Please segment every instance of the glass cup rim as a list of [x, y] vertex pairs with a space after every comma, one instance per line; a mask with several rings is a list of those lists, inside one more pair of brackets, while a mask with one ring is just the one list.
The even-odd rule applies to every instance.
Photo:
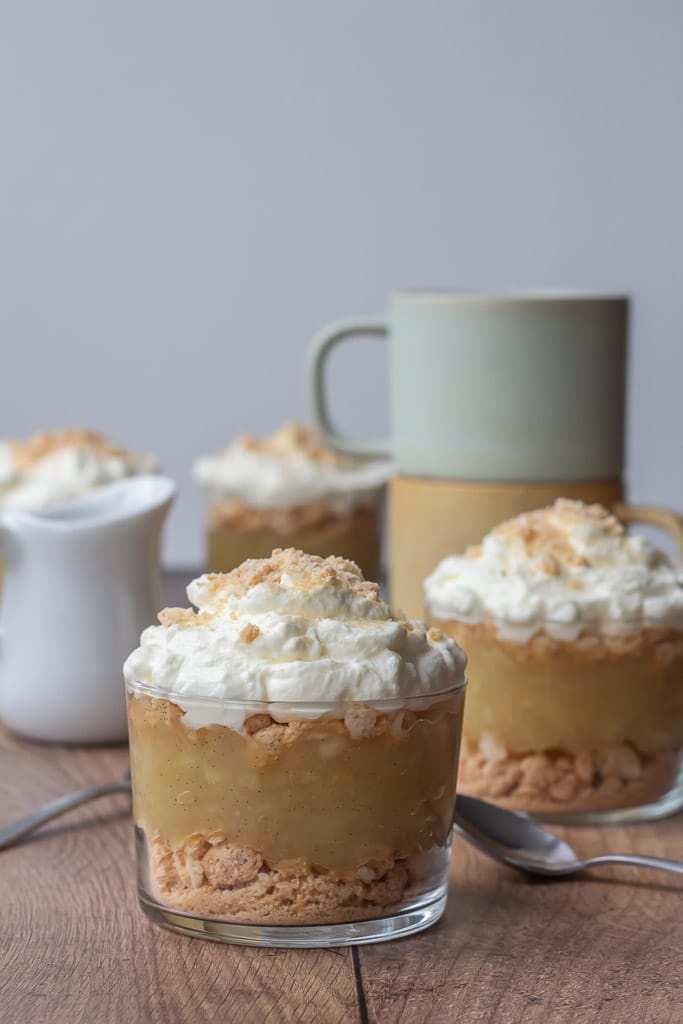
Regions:
[[181, 693], [135, 679], [126, 681], [126, 691], [128, 695], [143, 696], [166, 700], [184, 708], [188, 706], [242, 710], [251, 710], [255, 713], [262, 712], [264, 708], [309, 711], [316, 711], [321, 714], [351, 708], [371, 708], [388, 712], [414, 707], [424, 708], [436, 703], [440, 700], [464, 692], [467, 686], [468, 678], [464, 677], [451, 686], [439, 690], [406, 696], [367, 698], [362, 700], [341, 698], [332, 701], [320, 699], [297, 700], [284, 698], [276, 699], [243, 699]]

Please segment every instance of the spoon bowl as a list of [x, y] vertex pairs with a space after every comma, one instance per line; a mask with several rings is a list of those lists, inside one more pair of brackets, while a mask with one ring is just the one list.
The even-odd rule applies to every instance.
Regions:
[[632, 855], [610, 854], [588, 859], [580, 859], [570, 845], [559, 837], [538, 825], [528, 814], [508, 810], [476, 798], [459, 794], [456, 799], [453, 821], [454, 831], [482, 852], [510, 866], [531, 874], [552, 877], [569, 876], [591, 867], [606, 864], [627, 864], [683, 874], [683, 863], [661, 858]]

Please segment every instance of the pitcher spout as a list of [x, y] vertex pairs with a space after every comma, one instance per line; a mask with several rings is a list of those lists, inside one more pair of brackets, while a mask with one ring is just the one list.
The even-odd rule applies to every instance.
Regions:
[[78, 563], [74, 557], [80, 548], [89, 552], [90, 563], [96, 559], [110, 571], [112, 558], [129, 564], [132, 556], [126, 558], [126, 546], [139, 554], [146, 547], [152, 560], [157, 548], [158, 535], [175, 493], [175, 483], [169, 478], [158, 475], [143, 475], [124, 479], [97, 489], [74, 501], [50, 508], [33, 511], [9, 507], [0, 513], [0, 554], [9, 578], [28, 560], [35, 563], [38, 571], [47, 573], [56, 556], [69, 558], [69, 568], [73, 571]]
[[175, 495], [175, 484], [170, 478], [159, 475], [141, 475], [126, 478], [93, 491], [78, 500], [53, 508], [30, 514], [33, 519], [43, 522], [47, 528], [55, 526], [73, 530], [95, 526], [104, 526], [150, 514], [169, 507]]
[[[159, 605], [159, 545], [164, 518], [175, 494], [175, 483], [166, 477], [152, 475], [127, 478], [104, 486], [71, 503], [35, 512], [8, 508], [0, 517], [0, 535], [6, 572], [2, 603], [3, 682], [0, 694], [0, 711], [9, 726], [22, 734], [58, 742], [102, 742], [122, 739], [126, 734], [126, 710], [121, 678], [121, 664], [138, 641], [141, 631], [154, 622]], [[40, 624], [40, 643], [36, 643], [36, 623]]]

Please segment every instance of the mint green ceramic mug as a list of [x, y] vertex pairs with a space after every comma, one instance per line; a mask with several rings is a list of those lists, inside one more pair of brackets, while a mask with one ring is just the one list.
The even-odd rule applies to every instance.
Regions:
[[[401, 292], [392, 296], [387, 316], [346, 320], [325, 328], [312, 341], [309, 370], [313, 413], [318, 430], [331, 446], [349, 452], [388, 455], [397, 470], [389, 486], [390, 600], [416, 618], [423, 614], [423, 579], [446, 554], [463, 551], [501, 521], [564, 496], [611, 506], [624, 520], [649, 522], [670, 532], [683, 555], [683, 519], [668, 510], [626, 506], [623, 502], [624, 409], [628, 300], [621, 296], [573, 293], [494, 294], [449, 292]], [[335, 345], [357, 334], [389, 339], [392, 439], [353, 441], [339, 433], [330, 421], [324, 385], [326, 356]]]
[[[621, 479], [623, 465], [624, 405], [628, 302], [625, 296], [567, 292], [497, 293], [415, 291], [394, 293], [386, 316], [361, 317], [332, 324], [314, 337], [310, 357], [311, 396], [315, 423], [326, 442], [340, 450], [391, 456], [398, 474], [470, 480], [562, 480]], [[389, 340], [391, 440], [354, 441], [339, 433], [331, 423], [324, 385], [324, 364], [332, 347], [357, 334], [381, 337]]]

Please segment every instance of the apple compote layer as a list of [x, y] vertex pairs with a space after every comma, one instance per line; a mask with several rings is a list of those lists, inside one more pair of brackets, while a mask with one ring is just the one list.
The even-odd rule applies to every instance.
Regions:
[[460, 788], [464, 792], [515, 807], [539, 811], [582, 811], [646, 805], [663, 797], [680, 778], [683, 743], [683, 635], [669, 630], [649, 630], [621, 636], [584, 635], [573, 641], [560, 641], [540, 632], [526, 644], [503, 640], [491, 622], [472, 626], [456, 621], [439, 621], [438, 626], [464, 646], [469, 658], [469, 694], [463, 730]]
[[361, 919], [401, 902], [413, 883], [428, 885], [435, 869], [442, 882], [453, 808], [464, 693], [462, 689], [386, 712], [376, 712], [364, 705], [348, 705], [345, 716], [276, 721], [266, 713], [249, 714], [240, 729], [218, 724], [196, 729], [184, 724], [184, 711], [170, 700], [136, 694], [128, 698], [135, 821], [148, 843], [151, 890], [157, 900], [188, 912], [270, 923], [307, 923]]
[[211, 572], [229, 572], [247, 558], [267, 558], [274, 548], [294, 547], [322, 557], [337, 553], [357, 563], [368, 579], [376, 579], [380, 571], [381, 526], [379, 501], [369, 505], [358, 506], [347, 514], [341, 515], [323, 502], [288, 507], [260, 509], [226, 499], [215, 499], [209, 507], [208, 526], [207, 566]]

